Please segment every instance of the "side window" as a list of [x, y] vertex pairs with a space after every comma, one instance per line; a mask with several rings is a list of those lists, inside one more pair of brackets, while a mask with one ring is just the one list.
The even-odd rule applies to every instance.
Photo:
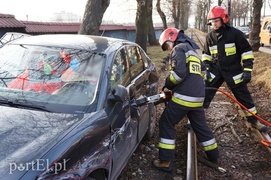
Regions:
[[271, 22], [266, 22], [264, 25], [263, 29], [266, 30], [268, 30], [269, 29], [271, 24], [269, 23]]
[[271, 26], [271, 21], [267, 23], [267, 30], [270, 30]]
[[121, 50], [117, 52], [115, 57], [113, 63], [111, 71], [110, 80], [111, 86], [111, 90], [116, 84], [120, 84], [126, 87], [129, 83], [130, 82], [129, 69], [129, 65], [125, 51], [125, 49], [121, 49]]
[[144, 70], [142, 55], [141, 56], [140, 49], [138, 47], [134, 46], [128, 46], [127, 48], [128, 52], [128, 56], [130, 65], [131, 76], [132, 76], [131, 78], [133, 79]]

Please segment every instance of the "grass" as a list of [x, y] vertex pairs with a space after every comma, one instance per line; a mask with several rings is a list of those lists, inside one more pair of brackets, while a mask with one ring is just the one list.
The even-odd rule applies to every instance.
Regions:
[[160, 48], [162, 47], [158, 45], [156, 46], [148, 46], [147, 49], [147, 53], [150, 58], [155, 65], [156, 65], [158, 73], [159, 72], [164, 69], [168, 67], [164, 67], [166, 66], [164, 58], [165, 58], [170, 54], [166, 51], [164, 51]]
[[252, 80], [256, 83], [261, 85], [265, 86], [265, 88], [269, 89], [269, 93], [271, 90], [271, 61], [270, 54], [265, 53], [261, 52], [254, 52], [254, 58], [255, 56]]

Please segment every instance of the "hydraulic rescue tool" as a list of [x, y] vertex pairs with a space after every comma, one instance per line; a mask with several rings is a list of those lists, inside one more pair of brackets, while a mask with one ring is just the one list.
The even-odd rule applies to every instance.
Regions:
[[146, 105], [144, 104], [151, 103], [155, 103], [153, 104], [157, 105], [164, 102], [165, 104], [171, 99], [172, 95], [172, 91], [168, 90], [163, 90], [158, 94], [147, 97], [145, 95], [144, 97], [136, 100], [136, 104], [139, 106]]

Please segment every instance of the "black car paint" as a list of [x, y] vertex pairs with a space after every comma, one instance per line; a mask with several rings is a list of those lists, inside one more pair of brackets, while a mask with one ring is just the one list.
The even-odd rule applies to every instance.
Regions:
[[[131, 100], [157, 93], [158, 76], [154, 66], [147, 57], [149, 66], [145, 70], [141, 72], [140, 76], [131, 81], [130, 85], [126, 89], [129, 97], [120, 102], [115, 99], [113, 106], [118, 106], [119, 110], [110, 115], [111, 109], [108, 102], [109, 95], [108, 80], [109, 71], [112, 65], [112, 61], [114, 54], [122, 45], [136, 45], [124, 40], [105, 39], [98, 37], [90, 36], [82, 36], [78, 39], [73, 36], [67, 36], [65, 44], [56, 38], [50, 39], [45, 36], [41, 42], [38, 38], [28, 38], [24, 41], [19, 40], [13, 43], [37, 44], [48, 46], [66, 47], [98, 52], [106, 54], [108, 61], [106, 62], [102, 80], [99, 85], [100, 90], [98, 94], [99, 99], [95, 100], [96, 109], [96, 113], [91, 113], [94, 107], [87, 108], [84, 114], [51, 113], [32, 110], [22, 110], [17, 108], [5, 107], [7, 112], [12, 111], [12, 113], [5, 115], [6, 119], [0, 117], [0, 121], [3, 123], [12, 119], [20, 121], [20, 118], [16, 119], [13, 114], [20, 112], [26, 123], [23, 125], [27, 126], [28, 121], [33, 122], [37, 118], [46, 123], [50, 118], [57, 121], [68, 121], [72, 122], [65, 130], [58, 132], [55, 137], [50, 137], [49, 142], [44, 144], [42, 140], [35, 143], [29, 141], [29, 150], [17, 150], [19, 159], [15, 156], [18, 163], [28, 163], [39, 159], [46, 160], [50, 160], [48, 167], [52, 168], [51, 171], [37, 171], [36, 164], [27, 171], [15, 171], [11, 174], [3, 169], [3, 162], [8, 169], [12, 160], [7, 154], [2, 160], [0, 172], [1, 172], [0, 179], [50, 179], [55, 178], [59, 179], [72, 178], [83, 179], [90, 175], [94, 170], [105, 170], [108, 174], [108, 179], [116, 179], [134, 151], [144, 136], [148, 128], [151, 108], [154, 108], [152, 104], [139, 107], [131, 107]], [[115, 128], [112, 123], [112, 116], [123, 116], [121, 124]], [[62, 162], [66, 163], [66, 169], [61, 171], [54, 171], [56, 167], [52, 166]], [[43, 133], [38, 133], [36, 140], [38, 140], [38, 135], [42, 136], [46, 129], [45, 128]], [[9, 132], [1, 131], [3, 136]], [[95, 45], [90, 47], [88, 44], [93, 44], [93, 41]], [[134, 108], [136, 113], [130, 111]], [[36, 129], [42, 127], [32, 127]], [[21, 141], [18, 137], [17, 142]], [[1, 143], [2, 149], [4, 144]], [[2, 107], [0, 111], [4, 111]], [[33, 158], [32, 156], [38, 154]]]

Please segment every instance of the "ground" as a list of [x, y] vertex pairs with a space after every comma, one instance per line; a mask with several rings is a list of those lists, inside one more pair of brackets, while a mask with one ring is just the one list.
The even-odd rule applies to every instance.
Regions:
[[[217, 93], [211, 105], [206, 112], [207, 122], [213, 131], [218, 143], [220, 155], [220, 166], [227, 171], [222, 172], [215, 168], [209, 166], [201, 161], [204, 154], [201, 149], [197, 145], [198, 159], [198, 180], [237, 180], [241, 179], [246, 180], [262, 180], [271, 179], [271, 173], [270, 148], [264, 146], [256, 135], [257, 131], [248, 127], [245, 120], [242, 115], [240, 107], [232, 100], [227, 96], [222, 93]], [[169, 173], [162, 172], [154, 169], [151, 163], [152, 159], [158, 156], [158, 150], [157, 145], [159, 136], [158, 128], [158, 124], [160, 116], [164, 109], [165, 104], [158, 104], [157, 109], [158, 114], [156, 131], [151, 141], [143, 141], [139, 146], [136, 151], [130, 159], [127, 165], [117, 180], [172, 180], [170, 179], [179, 180], [186, 179], [186, 161], [187, 127], [186, 129], [187, 119], [183, 119], [176, 127], [177, 131], [176, 156], [175, 166], [173, 172]], [[257, 108], [259, 117], [271, 123], [271, 112], [270, 114], [271, 104], [270, 94], [271, 86], [271, 62], [270, 55], [265, 53], [255, 52], [255, 56], [253, 76], [252, 82], [248, 84], [248, 86]], [[158, 55], [154, 58], [160, 77], [160, 89], [168, 72], [163, 60]], [[231, 94], [226, 85], [220, 88], [230, 96]]]

